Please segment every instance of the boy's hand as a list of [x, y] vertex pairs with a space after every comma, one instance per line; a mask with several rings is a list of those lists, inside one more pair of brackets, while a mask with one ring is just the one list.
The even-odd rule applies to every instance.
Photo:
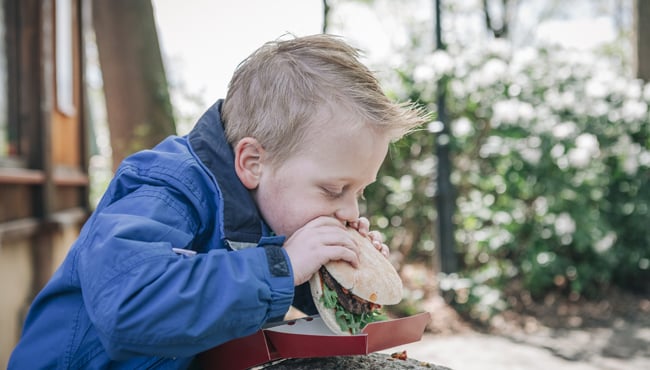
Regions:
[[333, 260], [344, 260], [356, 267], [359, 262], [358, 255], [359, 249], [352, 237], [346, 230], [345, 226], [337, 219], [330, 217], [320, 217], [311, 221], [296, 231], [284, 242], [284, 247], [290, 259], [294, 275], [294, 282], [296, 286], [308, 281], [315, 272], [323, 265]]
[[353, 228], [357, 229], [361, 235], [369, 237], [376, 249], [380, 251], [384, 256], [388, 258], [389, 254], [389, 248], [384, 242], [382, 234], [378, 231], [369, 231], [370, 224], [368, 219], [364, 217], [360, 217], [356, 222], [349, 223], [348, 225]]

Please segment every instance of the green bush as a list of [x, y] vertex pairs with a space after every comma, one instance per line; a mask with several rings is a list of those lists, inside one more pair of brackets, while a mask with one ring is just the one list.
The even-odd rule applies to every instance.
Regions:
[[[480, 49], [461, 48], [414, 58], [400, 69], [392, 90], [400, 99], [411, 98], [435, 110], [438, 82], [443, 81], [452, 136], [450, 140], [453, 167], [452, 180], [456, 189], [455, 240], [461, 264], [460, 275], [446, 278], [468, 279], [478, 286], [502, 287], [512, 279], [520, 279], [535, 297], [558, 290], [568, 295], [594, 296], [610, 285], [637, 290], [648, 290], [650, 280], [650, 86], [628, 76], [620, 58], [609, 55], [549, 48], [512, 50], [505, 42], [495, 42]], [[368, 193], [368, 211], [374, 224], [382, 229], [407, 260], [429, 256], [435, 245], [435, 170], [434, 141], [439, 125], [434, 122], [429, 129], [413, 133], [393, 148], [376, 184]]]

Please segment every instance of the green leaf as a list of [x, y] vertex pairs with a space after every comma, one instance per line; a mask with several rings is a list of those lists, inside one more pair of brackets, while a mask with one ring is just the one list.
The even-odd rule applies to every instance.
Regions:
[[353, 334], [357, 334], [361, 332], [366, 325], [372, 322], [383, 321], [389, 318], [380, 311], [382, 310], [374, 310], [369, 313], [355, 314], [347, 311], [340, 303], [338, 299], [338, 295], [325, 284], [323, 284], [323, 295], [321, 299], [326, 308], [334, 309], [337, 323], [342, 331], [349, 331]]

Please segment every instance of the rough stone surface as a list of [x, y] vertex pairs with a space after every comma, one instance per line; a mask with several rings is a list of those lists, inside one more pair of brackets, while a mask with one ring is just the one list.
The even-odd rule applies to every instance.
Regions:
[[349, 356], [344, 356], [320, 358], [288, 359], [272, 364], [263, 367], [264, 370], [270, 369], [275, 370], [327, 370], [356, 369], [362, 370], [366, 369], [371, 370], [409, 369], [446, 370], [451, 370], [451, 369], [426, 362], [408, 358], [404, 360], [400, 359], [394, 358], [392, 354], [374, 353], [369, 355]]

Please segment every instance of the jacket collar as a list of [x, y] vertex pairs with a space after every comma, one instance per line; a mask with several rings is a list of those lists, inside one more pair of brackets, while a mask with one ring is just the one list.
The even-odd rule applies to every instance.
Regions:
[[188, 136], [189, 144], [196, 155], [210, 172], [216, 180], [218, 188], [221, 193], [222, 210], [221, 219], [222, 234], [232, 249], [238, 249], [256, 244], [265, 233], [264, 223], [250, 194], [237, 177], [234, 168], [234, 153], [226, 139], [220, 114], [223, 100], [219, 100], [204, 113]]

